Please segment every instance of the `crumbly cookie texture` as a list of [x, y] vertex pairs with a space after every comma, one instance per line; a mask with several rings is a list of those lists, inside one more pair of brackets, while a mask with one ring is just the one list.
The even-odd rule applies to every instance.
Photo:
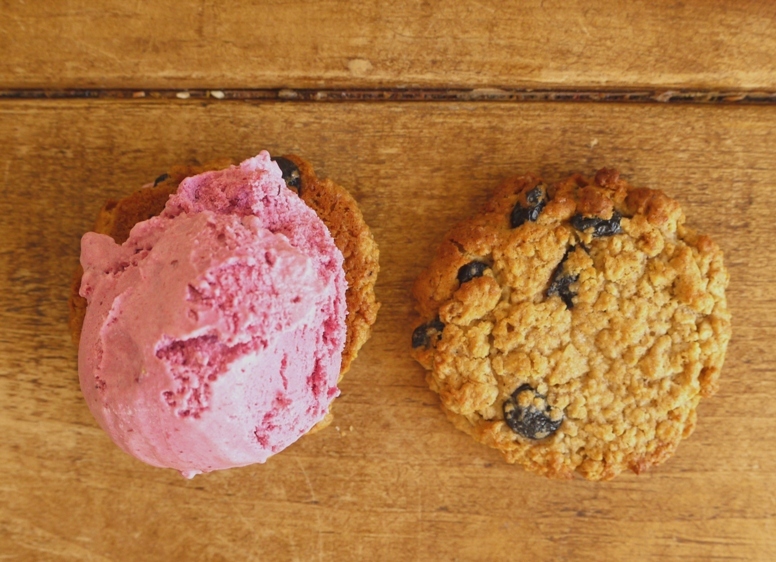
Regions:
[[729, 279], [720, 249], [711, 239], [687, 227], [680, 205], [660, 191], [629, 186], [614, 169], [602, 169], [591, 179], [578, 174], [552, 185], [533, 175], [511, 178], [499, 186], [482, 213], [456, 226], [446, 236], [430, 266], [417, 279], [413, 291], [422, 320], [412, 334], [413, 355], [427, 371], [427, 381], [455, 426], [504, 454], [506, 460], [548, 477], [569, 478], [576, 473], [590, 480], [609, 480], [626, 468], [638, 473], [665, 461], [694, 429], [699, 399], [715, 394], [732, 326], [724, 293]]
[[[375, 297], [374, 288], [379, 270], [379, 250], [355, 200], [347, 190], [327, 179], [319, 179], [310, 164], [295, 154], [274, 158], [281, 168], [288, 187], [296, 191], [305, 203], [314, 210], [330, 231], [337, 246], [343, 254], [345, 275], [348, 285], [346, 296], [348, 314], [346, 318], [347, 332], [343, 351], [340, 378], [347, 372], [363, 344], [368, 340], [380, 306]], [[161, 213], [170, 195], [176, 192], [179, 184], [184, 178], [212, 170], [222, 169], [232, 164], [232, 160], [224, 159], [211, 162], [205, 165], [186, 165], [173, 167], [170, 171], [158, 177], [153, 183], [118, 201], [108, 201], [99, 212], [93, 231], [111, 236], [118, 243], [124, 243], [134, 225]], [[70, 329], [74, 344], [78, 345], [86, 310], [86, 300], [78, 294], [83, 270], [79, 265], [74, 275], [69, 302], [70, 312]], [[332, 417], [330, 413], [310, 431], [320, 430], [331, 422]]]

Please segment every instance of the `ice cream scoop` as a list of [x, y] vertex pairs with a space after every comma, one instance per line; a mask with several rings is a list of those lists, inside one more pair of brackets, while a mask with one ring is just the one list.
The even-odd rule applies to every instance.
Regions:
[[325, 225], [284, 183], [279, 168], [264, 151], [242, 164], [185, 179], [159, 216], [137, 224], [122, 246], [103, 234], [87, 233], [82, 240], [81, 262], [84, 269], [80, 293], [88, 302], [79, 349], [79, 378], [86, 401], [97, 421], [119, 447], [150, 465], [178, 469], [184, 476], [262, 462], [298, 439], [325, 416], [338, 391], [337, 384], [345, 335], [345, 281], [342, 256]]

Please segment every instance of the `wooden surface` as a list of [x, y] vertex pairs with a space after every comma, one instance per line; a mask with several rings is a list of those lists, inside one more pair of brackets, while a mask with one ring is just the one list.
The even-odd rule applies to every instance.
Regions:
[[[0, 99], [0, 557], [0, 561], [382, 560], [401, 561], [579, 560], [776, 561], [776, 271], [770, 256], [776, 231], [772, 199], [776, 189], [776, 106], [493, 102], [360, 103], [256, 102], [130, 99]], [[118, 450], [94, 422], [79, 392], [75, 351], [67, 330], [67, 294], [82, 235], [105, 199], [124, 195], [189, 158], [248, 157], [265, 148], [275, 153], [296, 151], [355, 194], [380, 246], [382, 270], [376, 291], [383, 305], [372, 337], [343, 381], [332, 427], [301, 440], [263, 465], [201, 475], [188, 482], [172, 471], [150, 468]], [[524, 472], [451, 427], [408, 352], [413, 312], [408, 288], [448, 228], [477, 209], [500, 179], [518, 172], [537, 171], [550, 181], [575, 171], [591, 172], [604, 165], [616, 166], [635, 185], [661, 188], [681, 202], [693, 226], [711, 235], [727, 253], [734, 332], [718, 395], [701, 403], [697, 431], [666, 464], [640, 476], [625, 473], [612, 482], [550, 481]], [[183, 2], [163, 9], [150, 2], [65, 1], [46, 3], [0, 0], [0, 88], [390, 88], [408, 86], [479, 88], [493, 86], [595, 88], [761, 89], [776, 94], [776, 4], [764, 1], [606, 2], [405, 2], [347, 4], [340, 1], [255, 3]]]
[[44, 4], [29, 0], [2, 0], [0, 10], [0, 88], [37, 87], [180, 88], [295, 88], [401, 86], [450, 87], [638, 87], [744, 89], [776, 89], [776, 4], [770, 0], [607, 0], [396, 0], [388, 2], [331, 0], [279, 0], [259, 2], [225, 2], [221, 0], [178, 0], [170, 2], [103, 0], [50, 0]]
[[[1, 103], [3, 196], [0, 205], [3, 223], [0, 362], [2, 501], [1, 549], [23, 559], [96, 559], [495, 560], [517, 551], [534, 560], [619, 559], [634, 551], [644, 560], [696, 559], [772, 560], [776, 553], [776, 422], [774, 360], [776, 296], [767, 250], [775, 233], [770, 197], [776, 176], [776, 114], [771, 108], [738, 108], [549, 104], [258, 104], [57, 101]], [[105, 198], [122, 195], [188, 157], [249, 156], [264, 146], [276, 152], [298, 151], [355, 193], [382, 249], [382, 271], [377, 290], [383, 306], [373, 337], [343, 382], [333, 427], [299, 442], [264, 465], [204, 475], [187, 482], [174, 472], [150, 468], [120, 452], [97, 427], [79, 394], [74, 351], [66, 329], [68, 280], [78, 256], [78, 239]], [[659, 186], [682, 201], [693, 225], [712, 234], [725, 250], [732, 276], [729, 297], [734, 316], [734, 334], [719, 395], [702, 403], [698, 430], [666, 465], [642, 476], [627, 474], [610, 483], [548, 481], [503, 463], [499, 455], [456, 431], [438, 410], [436, 397], [425, 386], [422, 369], [408, 357], [411, 281], [425, 264], [443, 231], [477, 207], [498, 180], [516, 171], [539, 170], [550, 180], [577, 169], [588, 171], [614, 163], [637, 185]]]

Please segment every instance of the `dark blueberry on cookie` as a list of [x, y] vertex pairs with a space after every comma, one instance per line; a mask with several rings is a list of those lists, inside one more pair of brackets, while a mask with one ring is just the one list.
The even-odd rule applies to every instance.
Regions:
[[276, 162], [280, 168], [282, 173], [282, 176], [288, 187], [295, 189], [301, 193], [301, 176], [300, 171], [296, 164], [287, 158], [281, 157], [273, 157], [272, 160]]
[[539, 185], [530, 190], [526, 195], [526, 206], [522, 205], [520, 201], [513, 208], [510, 219], [511, 228], [516, 228], [528, 221], [535, 222], [546, 205], [547, 201], [543, 185]]
[[156, 178], [154, 182], [154, 187], [170, 178], [170, 174], [164, 173]]
[[483, 275], [484, 271], [489, 267], [486, 263], [478, 261], [473, 261], [460, 267], [457, 274], [457, 278], [460, 284], [465, 283]]
[[604, 237], [618, 234], [622, 231], [620, 223], [622, 216], [618, 211], [615, 211], [610, 219], [603, 219], [599, 217], [586, 217], [580, 214], [574, 215], [571, 220], [572, 227], [580, 231], [585, 231], [590, 228], [594, 228], [593, 237]]
[[412, 335], [412, 348], [426, 347], [429, 346], [433, 338], [440, 337], [444, 328], [444, 325], [439, 318], [435, 318], [435, 319], [416, 328]]
[[577, 281], [579, 277], [578, 273], [575, 275], [568, 272], [565, 266], [567, 259], [574, 249], [569, 249], [564, 255], [561, 261], [555, 269], [551, 277], [551, 281], [546, 293], [547, 298], [557, 294], [563, 301], [569, 309], [574, 308], [573, 297], [577, 295], [570, 289], [571, 285]]
[[[528, 384], [523, 384], [517, 388], [511, 396], [504, 402], [503, 409], [505, 421], [514, 432], [529, 439], [536, 440], [544, 439], [557, 431], [561, 425], [563, 420], [562, 416], [556, 420], [551, 419], [549, 406], [546, 402], [546, 397], [536, 392], [536, 390]], [[536, 407], [537, 400], [542, 406]], [[521, 398], [523, 403], [521, 406]]]

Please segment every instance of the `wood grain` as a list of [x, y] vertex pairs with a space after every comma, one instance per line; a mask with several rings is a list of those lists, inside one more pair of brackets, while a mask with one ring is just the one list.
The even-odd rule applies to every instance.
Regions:
[[[763, 107], [701, 107], [552, 104], [320, 104], [97, 101], [1, 102], [0, 107], [0, 398], [0, 553], [8, 560], [490, 560], [517, 556], [529, 560], [776, 560], [776, 349], [776, 288], [769, 253], [775, 234], [771, 196], [776, 182], [776, 111]], [[184, 479], [172, 471], [150, 468], [119, 451], [96, 425], [79, 394], [75, 352], [68, 338], [66, 301], [70, 275], [78, 260], [78, 241], [105, 198], [124, 195], [174, 164], [190, 158], [247, 157], [262, 149], [298, 152], [355, 194], [381, 248], [382, 271], [377, 290], [383, 306], [373, 335], [344, 381], [331, 428], [305, 438], [265, 464]], [[613, 164], [634, 184], [661, 188], [681, 201], [693, 226], [711, 234], [725, 250], [732, 278], [729, 294], [735, 329], [719, 394], [701, 404], [699, 428], [668, 463], [642, 476], [626, 474], [609, 483], [547, 481], [505, 464], [497, 453], [473, 442], [446, 422], [417, 365], [408, 357], [409, 326], [413, 316], [408, 288], [445, 230], [477, 208], [500, 179], [517, 172], [538, 171], [551, 181], [576, 170], [587, 172]]]
[[0, 7], [0, 88], [286, 88], [413, 86], [440, 87], [555, 87], [586, 88], [651, 87], [703, 89], [776, 89], [776, 33], [776, 4], [768, 0], [675, 0], [591, 2], [587, 0], [480, 0], [476, 2], [398, 0], [389, 2], [307, 1], [224, 2], [216, 0], [179, 0], [175, 2], [124, 2], [116, 0], [58, 0], [46, 3], [5, 0]]

